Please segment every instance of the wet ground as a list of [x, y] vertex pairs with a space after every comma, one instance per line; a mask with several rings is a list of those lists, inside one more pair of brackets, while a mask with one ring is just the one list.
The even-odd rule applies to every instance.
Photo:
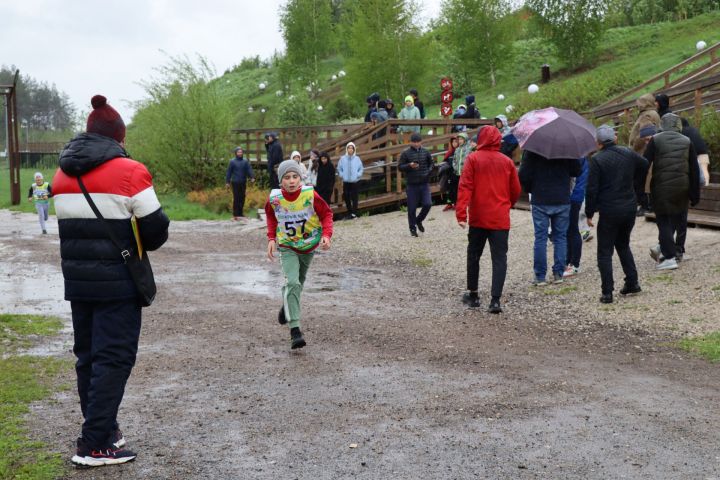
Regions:
[[[303, 299], [303, 326], [309, 347], [290, 352], [287, 329], [276, 324], [281, 278], [279, 267], [264, 260], [265, 237], [256, 224], [242, 226], [228, 222], [173, 223], [170, 242], [152, 257], [160, 291], [155, 305], [145, 310], [140, 353], [118, 418], [130, 444], [139, 454], [137, 461], [123, 466], [86, 470], [69, 469], [67, 478], [372, 479], [562, 478], [566, 479], [667, 478], [720, 479], [720, 453], [716, 447], [720, 428], [720, 368], [675, 350], [667, 336], [598, 325], [578, 331], [556, 328], [515, 308], [499, 316], [465, 310], [433, 284], [429, 269], [371, 261], [343, 251], [342, 245], [315, 257]], [[62, 298], [56, 227], [51, 223], [49, 236], [36, 235], [34, 217], [1, 211], [0, 254], [0, 289], [4, 311], [53, 313], [68, 318], [69, 308]], [[36, 435], [69, 457], [82, 419], [75, 395], [71, 389], [36, 407], [32, 419]], [[71, 334], [66, 331], [56, 349], [70, 360]], [[72, 385], [74, 373], [67, 371], [65, 381]]]

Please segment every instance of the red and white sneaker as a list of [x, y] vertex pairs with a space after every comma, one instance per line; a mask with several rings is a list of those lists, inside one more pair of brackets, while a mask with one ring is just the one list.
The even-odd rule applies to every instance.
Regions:
[[455, 208], [453, 204], [448, 203], [443, 209], [442, 211], [445, 211], [454, 210], [454, 208]]
[[85, 444], [82, 439], [78, 438], [77, 443], [77, 449], [76, 454], [72, 457], [71, 461], [77, 465], [82, 466], [93, 467], [109, 465], [120, 464], [135, 460], [137, 455], [131, 451], [112, 447], [101, 449], [92, 449]]

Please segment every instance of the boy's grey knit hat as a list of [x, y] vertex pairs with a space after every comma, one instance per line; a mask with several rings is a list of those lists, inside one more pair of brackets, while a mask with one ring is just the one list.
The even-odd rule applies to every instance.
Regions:
[[614, 129], [610, 126], [605, 124], [597, 128], [596, 133], [596, 139], [598, 143], [614, 142], [615, 138], [615, 133]]
[[278, 178], [281, 179], [285, 176], [284, 175], [290, 172], [294, 172], [301, 176], [302, 176], [301, 166], [297, 161], [293, 160], [286, 160], [279, 164], [278, 171]]

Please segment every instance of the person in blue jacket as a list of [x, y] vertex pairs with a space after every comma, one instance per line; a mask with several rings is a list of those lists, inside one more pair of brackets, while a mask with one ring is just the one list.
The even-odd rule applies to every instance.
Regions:
[[248, 160], [243, 158], [243, 148], [238, 146], [234, 149], [235, 155], [230, 161], [226, 173], [226, 189], [232, 186], [233, 200], [233, 220], [237, 221], [245, 217], [243, 212], [246, 192], [246, 186], [248, 178], [254, 183], [254, 173]]
[[359, 198], [358, 184], [363, 174], [364, 169], [362, 161], [356, 154], [356, 148], [354, 142], [349, 142], [346, 146], [346, 154], [339, 159], [337, 171], [343, 182], [343, 195], [348, 213], [349, 218], [353, 219], [357, 218]]
[[570, 198], [570, 216], [567, 233], [567, 255], [566, 268], [563, 274], [565, 278], [574, 276], [580, 272], [580, 263], [582, 252], [583, 239], [579, 229], [579, 221], [580, 211], [584, 201], [589, 169], [587, 158], [580, 158], [581, 170], [580, 176], [576, 177]]

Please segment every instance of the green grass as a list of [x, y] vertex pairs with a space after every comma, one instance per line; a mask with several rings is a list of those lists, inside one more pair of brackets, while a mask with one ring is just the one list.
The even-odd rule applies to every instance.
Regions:
[[62, 326], [60, 319], [35, 316], [2, 314], [0, 318], [0, 478], [7, 479], [40, 480], [58, 478], [64, 473], [64, 464], [59, 454], [50, 452], [47, 445], [30, 439], [28, 429], [25, 423], [25, 416], [30, 413], [29, 404], [48, 398], [53, 392], [58, 374], [66, 365], [66, 361], [45, 357], [38, 357], [16, 354], [18, 348], [28, 346], [35, 337], [52, 335], [58, 332]]
[[660, 275], [652, 276], [645, 281], [649, 284], [656, 283], [658, 283], [670, 284], [674, 281], [672, 275], [668, 274], [662, 274]]
[[567, 285], [569, 286], [564, 286], [557, 289], [547, 289], [543, 290], [543, 294], [546, 295], [564, 295], [578, 290], [577, 286], [573, 285]]
[[716, 362], [720, 361], [720, 332], [715, 332], [705, 336], [689, 338], [684, 339], [679, 342], [679, 346], [683, 349], [700, 356], [712, 362]]
[[412, 264], [415, 266], [425, 268], [431, 267], [433, 263], [432, 259], [428, 258], [424, 256], [417, 256], [412, 259]]

